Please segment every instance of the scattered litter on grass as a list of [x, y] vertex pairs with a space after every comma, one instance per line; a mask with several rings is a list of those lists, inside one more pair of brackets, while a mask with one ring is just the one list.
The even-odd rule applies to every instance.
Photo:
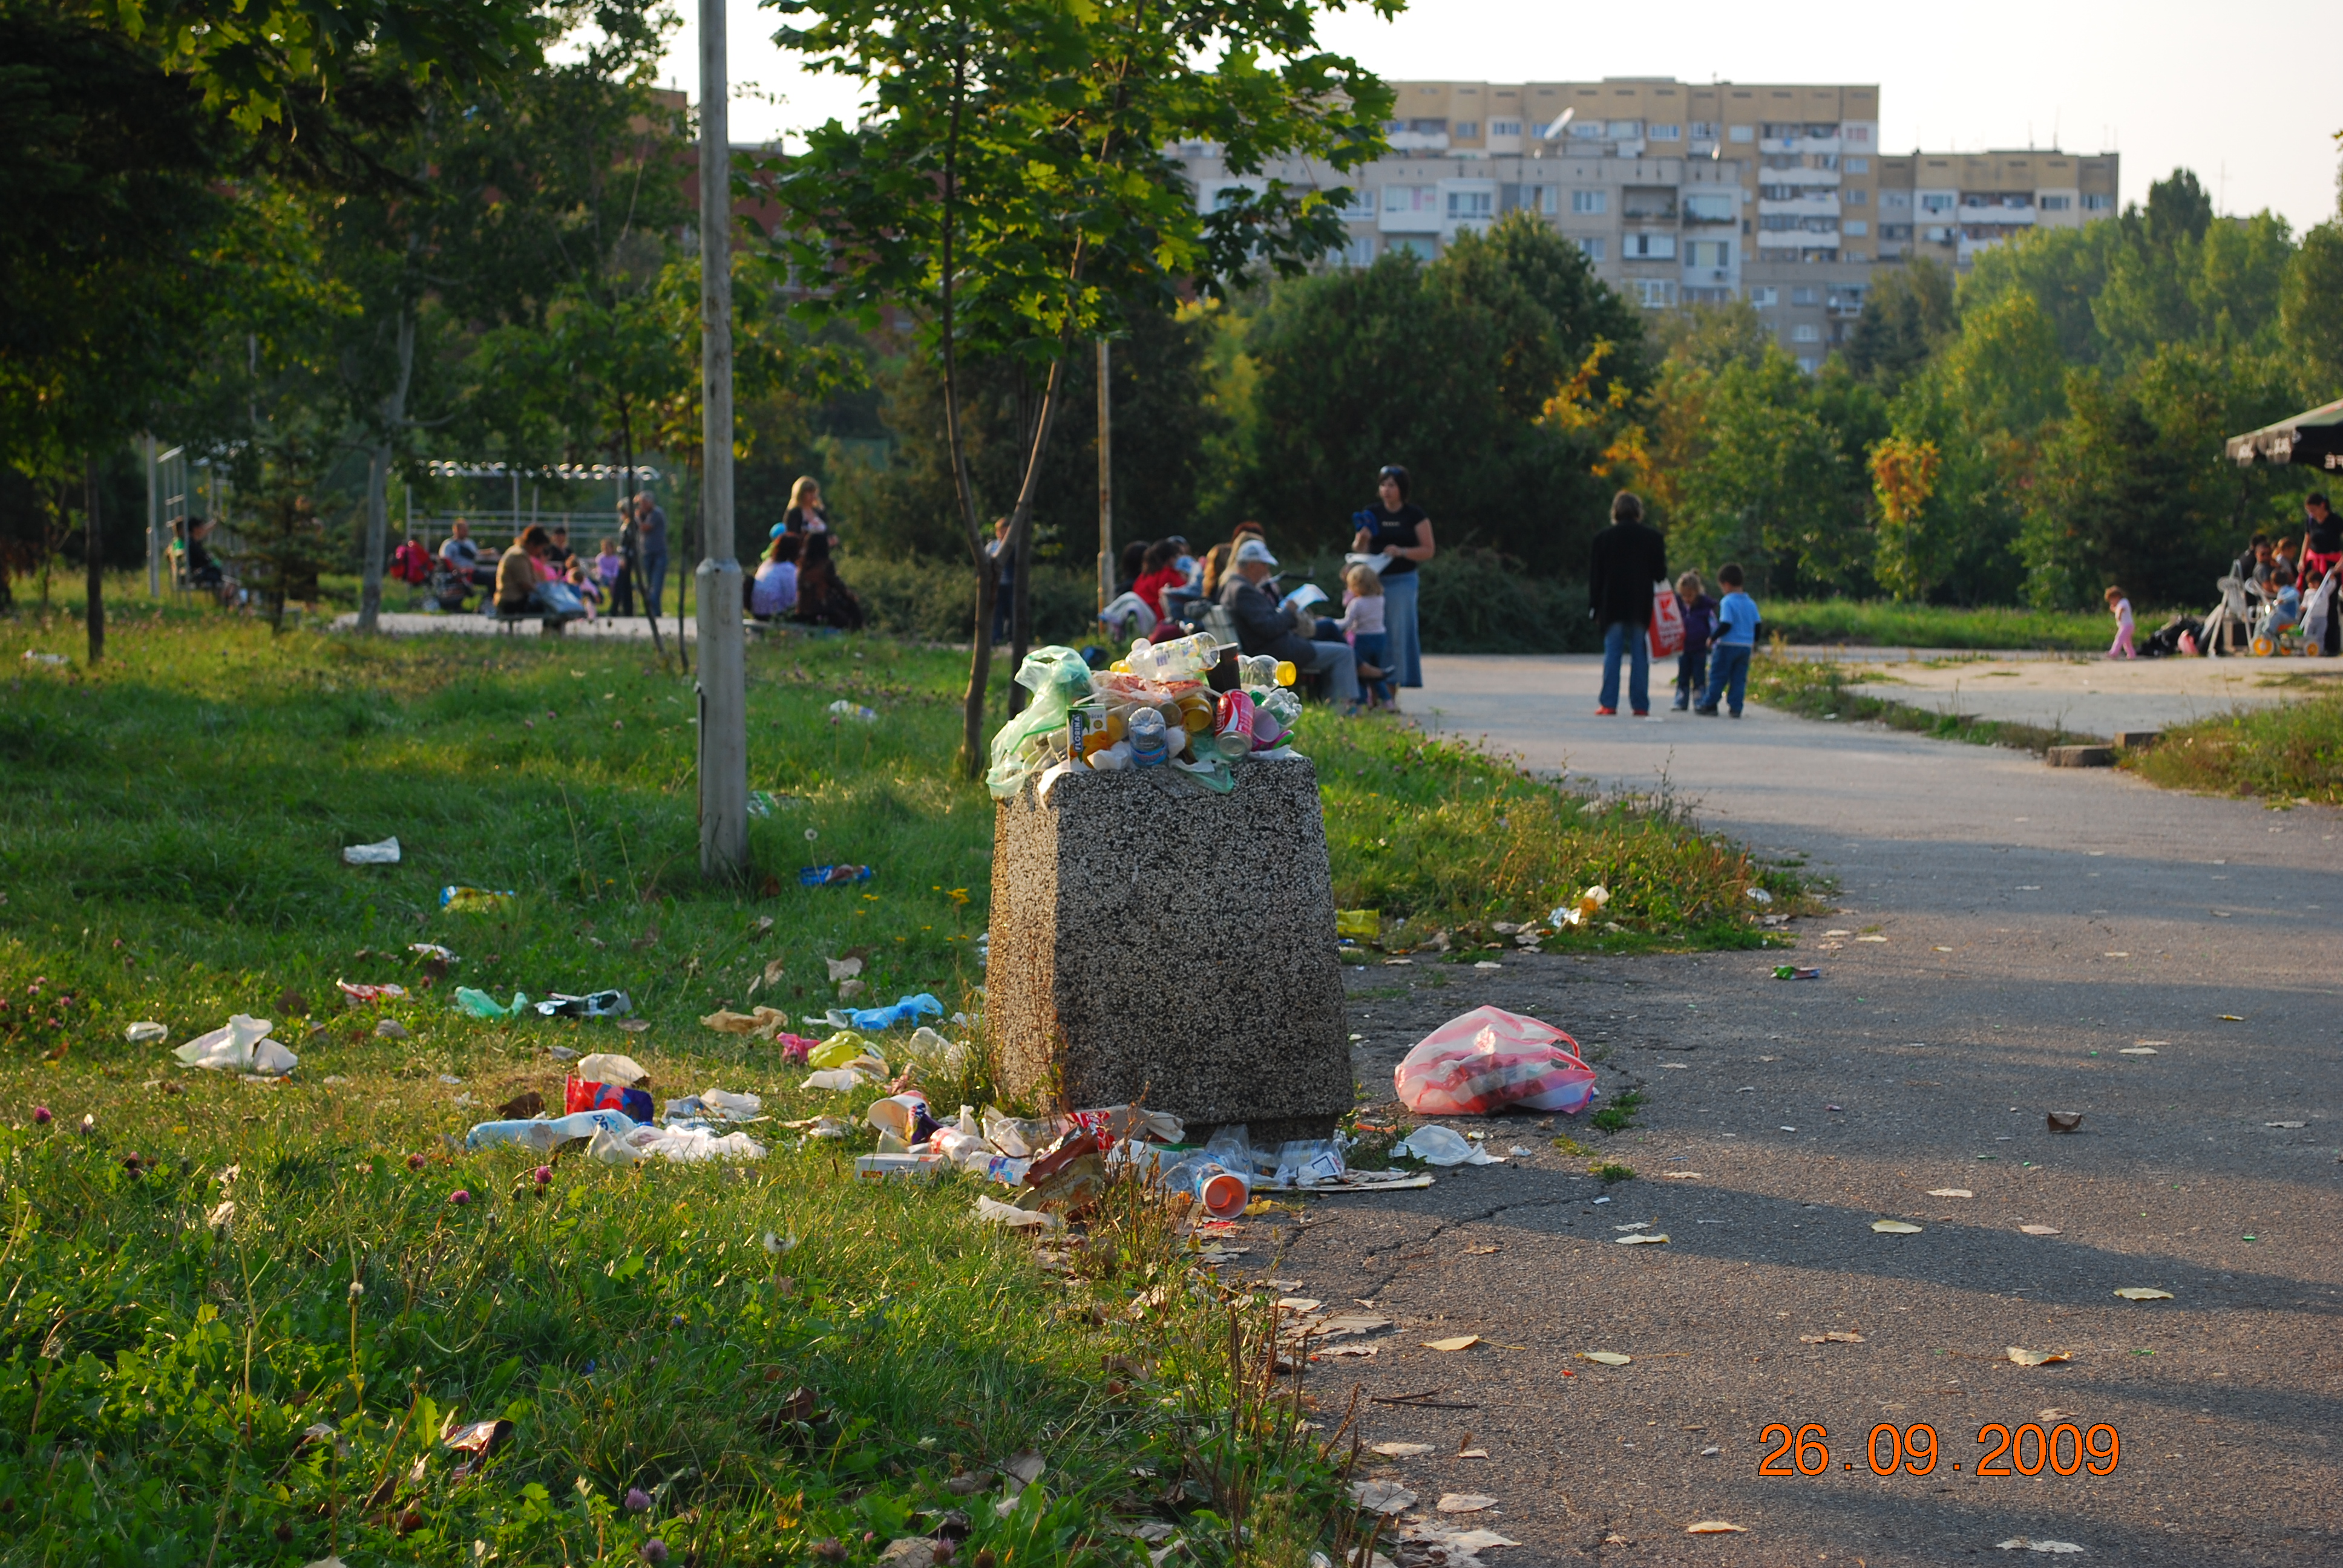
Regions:
[[829, 705], [825, 711], [835, 718], [850, 718], [866, 723], [874, 722], [880, 718], [876, 710], [867, 706], [857, 704], [848, 699], [840, 699]]
[[1061, 1228], [1063, 1221], [1060, 1217], [1039, 1210], [1026, 1210], [980, 1195], [976, 1200], [973, 1211], [980, 1221], [1021, 1229], [1037, 1228], [1052, 1231]]
[[126, 1038], [130, 1043], [136, 1044], [147, 1043], [167, 1038], [167, 1027], [158, 1021], [142, 1020], [129, 1025], [126, 1030]]
[[1436, 1505], [1440, 1512], [1447, 1513], [1468, 1513], [1480, 1512], [1497, 1506], [1498, 1499], [1483, 1494], [1463, 1493], [1447, 1493], [1441, 1497]]
[[1972, 1199], [1975, 1195], [1973, 1190], [1956, 1188], [1929, 1190], [1927, 1195], [1945, 1198]]
[[2062, 1233], [2058, 1228], [2036, 1224], [2026, 1224], [2019, 1227], [2022, 1233], [2036, 1236], [2055, 1236]]
[[517, 904], [517, 895], [512, 890], [493, 890], [461, 885], [451, 885], [443, 888], [439, 900], [443, 911], [452, 913], [485, 913], [507, 911]]
[[2119, 1298], [2136, 1302], [2175, 1299], [2172, 1292], [2154, 1288], [2141, 1287], [2127, 1287], [2115, 1290], [2113, 1293]]
[[807, 887], [839, 886], [870, 881], [875, 875], [875, 869], [868, 865], [831, 864], [802, 868], [799, 873], [800, 884]]
[[538, 1016], [585, 1019], [616, 1018], [632, 1010], [631, 998], [624, 990], [606, 990], [580, 996], [556, 992], [532, 1005]]
[[1922, 1231], [1922, 1227], [1902, 1221], [1883, 1219], [1873, 1222], [1871, 1229], [1876, 1232], [1889, 1234], [1916, 1234]]
[[1869, 934], [1859, 936], [1855, 939], [1858, 942], [1885, 944], [1889, 940], [1883, 935]]
[[1781, 980], [1819, 980], [1821, 973], [1820, 968], [1815, 967], [1802, 968], [1797, 966], [1785, 964], [1775, 967], [1772, 972], [1775, 979]]
[[1336, 933], [1339, 938], [1373, 941], [1380, 933], [1380, 913], [1374, 910], [1337, 910]]
[[1429, 1342], [1423, 1342], [1423, 1347], [1444, 1352], [1449, 1352], [1463, 1351], [1482, 1342], [1479, 1335], [1462, 1335]]
[[1578, 927], [1607, 907], [1611, 896], [1606, 887], [1596, 885], [1586, 889], [1567, 903], [1557, 907], [1549, 914], [1548, 923], [1557, 929], [1566, 926]]
[[401, 861], [401, 850], [398, 839], [394, 836], [375, 843], [346, 846], [341, 852], [345, 863], [351, 865], [395, 865]]
[[336, 984], [348, 1006], [379, 1005], [383, 1000], [405, 999], [409, 993], [404, 987], [394, 983], [356, 984], [337, 980]]
[[758, 1006], [753, 1012], [745, 1014], [720, 1009], [710, 1014], [702, 1016], [699, 1020], [705, 1027], [719, 1032], [741, 1035], [773, 1036], [783, 1030], [789, 1021], [787, 1014], [770, 1007]]
[[2051, 1539], [2031, 1539], [2025, 1537], [2015, 1537], [1996, 1543], [1998, 1550], [2024, 1549], [2035, 1552], [2055, 1553], [2081, 1553], [2086, 1549], [2077, 1543]]
[[649, 1078], [648, 1070], [629, 1056], [617, 1053], [596, 1052], [584, 1057], [577, 1064], [578, 1076], [599, 1083], [629, 1086], [640, 1085]]
[[528, 1006], [529, 999], [523, 993], [516, 991], [509, 1005], [499, 1004], [493, 997], [473, 988], [458, 987], [454, 993], [458, 1009], [475, 1018], [489, 1020], [518, 1016]]
[[410, 1031], [396, 1018], [386, 1017], [377, 1020], [373, 1032], [378, 1038], [396, 1040], [405, 1040], [410, 1038]]
[[1693, 1523], [1686, 1527], [1686, 1533], [1695, 1534], [1716, 1534], [1747, 1533], [1747, 1527], [1719, 1520], [1708, 1520]]
[[1632, 1357], [1622, 1353], [1598, 1351], [1579, 1352], [1579, 1358], [1606, 1366], [1616, 1367], [1631, 1364]]
[[293, 1071], [299, 1062], [296, 1054], [270, 1036], [272, 1022], [236, 1013], [227, 1025], [179, 1046], [173, 1054], [184, 1065], [213, 1070], [234, 1071], [265, 1077], [280, 1077]]
[[2067, 1353], [2031, 1350], [2016, 1346], [2006, 1348], [2006, 1358], [2015, 1364], [2030, 1367], [2067, 1362], [2070, 1358]]

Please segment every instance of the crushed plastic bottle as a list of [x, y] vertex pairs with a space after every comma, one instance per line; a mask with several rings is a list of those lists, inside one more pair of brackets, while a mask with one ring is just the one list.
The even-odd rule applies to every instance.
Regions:
[[472, 1127], [466, 1139], [468, 1152], [500, 1145], [517, 1144], [545, 1153], [571, 1139], [591, 1139], [598, 1130], [607, 1130], [622, 1136], [639, 1125], [620, 1111], [604, 1110], [578, 1112], [551, 1119], [510, 1120], [484, 1122]]
[[1157, 644], [1137, 639], [1123, 663], [1130, 673], [1161, 684], [1201, 679], [1219, 666], [1226, 647], [1208, 634], [1198, 634]]
[[1167, 735], [1168, 727], [1161, 711], [1155, 709], [1142, 707], [1133, 710], [1129, 719], [1129, 743], [1136, 767], [1160, 767], [1169, 759]]

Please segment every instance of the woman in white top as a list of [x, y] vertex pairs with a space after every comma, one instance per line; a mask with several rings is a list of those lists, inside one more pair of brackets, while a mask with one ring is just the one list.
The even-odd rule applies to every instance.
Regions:
[[756, 573], [750, 588], [749, 612], [760, 620], [787, 616], [794, 609], [797, 599], [797, 561], [804, 540], [801, 535], [785, 532], [773, 537]]

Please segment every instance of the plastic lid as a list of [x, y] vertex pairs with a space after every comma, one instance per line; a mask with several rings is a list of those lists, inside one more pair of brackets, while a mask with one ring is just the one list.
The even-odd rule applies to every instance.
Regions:
[[1282, 687], [1292, 687], [1298, 677], [1297, 667], [1290, 660], [1280, 660], [1276, 666], [1275, 678], [1277, 684]]

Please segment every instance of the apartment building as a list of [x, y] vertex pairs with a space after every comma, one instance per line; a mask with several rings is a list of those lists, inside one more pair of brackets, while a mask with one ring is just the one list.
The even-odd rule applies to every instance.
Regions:
[[1579, 246], [1600, 276], [1649, 309], [1747, 297], [1774, 325], [1784, 349], [1811, 370], [1846, 336], [1879, 267], [1924, 255], [1966, 267], [1978, 252], [2035, 225], [2077, 224], [2113, 211], [2119, 171], [2115, 155], [2085, 158], [2057, 151], [1886, 156], [1879, 148], [1879, 89], [1875, 85], [1686, 84], [1669, 78], [1609, 78], [1587, 84], [1398, 83], [1387, 157], [1343, 180], [1322, 166], [1294, 160], [1251, 180], [1229, 176], [1210, 143], [1178, 149], [1207, 209], [1233, 186], [1262, 185], [1267, 177], [1353, 188], [1344, 264], [1361, 266], [1394, 248], [1430, 259], [1457, 235], [1517, 209], [1534, 212]]

